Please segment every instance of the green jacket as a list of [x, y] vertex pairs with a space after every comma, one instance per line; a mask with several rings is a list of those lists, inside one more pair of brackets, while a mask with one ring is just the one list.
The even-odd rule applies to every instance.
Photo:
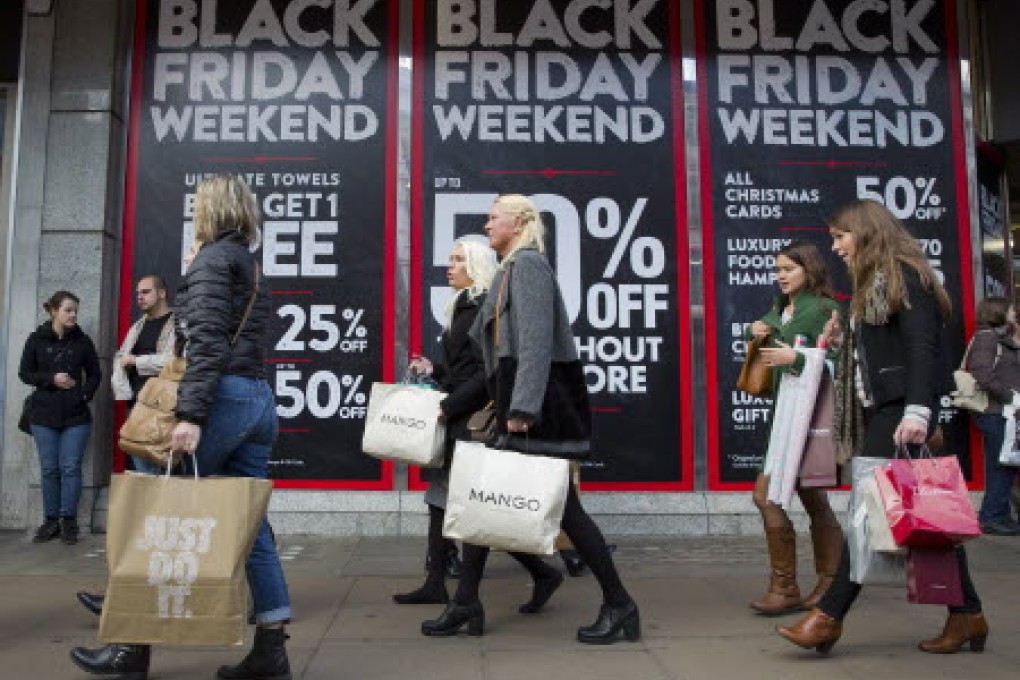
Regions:
[[[778, 347], [776, 339], [793, 347], [796, 335], [806, 335], [808, 347], [814, 347], [818, 337], [822, 332], [833, 311], [839, 311], [838, 303], [830, 298], [802, 291], [794, 297], [794, 314], [786, 324], [782, 323], [782, 310], [789, 304], [787, 295], [778, 296], [769, 312], [759, 320], [773, 329], [767, 346]], [[796, 360], [792, 365], [773, 368], [773, 396], [777, 396], [781, 376], [789, 372], [797, 376], [804, 367], [804, 357], [799, 353]], [[830, 347], [827, 358], [834, 361], [836, 352], [834, 348]], [[753, 337], [749, 329], [747, 338]]]

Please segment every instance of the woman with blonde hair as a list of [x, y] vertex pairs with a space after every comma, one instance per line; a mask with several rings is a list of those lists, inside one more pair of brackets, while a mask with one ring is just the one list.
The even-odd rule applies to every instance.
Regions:
[[[471, 414], [483, 408], [489, 400], [486, 390], [482, 360], [479, 349], [468, 334], [483, 304], [496, 268], [495, 252], [485, 244], [470, 238], [463, 238], [456, 242], [450, 256], [446, 279], [454, 292], [446, 307], [444, 330], [441, 340], [442, 360], [434, 364], [425, 357], [415, 357], [410, 364], [411, 369], [423, 374], [431, 374], [448, 395], [441, 403], [442, 416], [445, 421], [447, 437], [445, 463], [442, 469], [422, 471], [430, 483], [424, 499], [429, 509], [427, 576], [424, 586], [408, 593], [393, 595], [397, 604], [447, 604], [448, 596], [444, 581], [445, 563], [453, 542], [442, 537], [450, 468], [457, 440], [471, 440], [466, 424]], [[529, 571], [534, 581], [533, 597], [519, 608], [520, 613], [537, 613], [563, 581], [563, 575], [534, 555], [510, 551], [511, 556]]]
[[[195, 208], [196, 240], [203, 243], [186, 273], [185, 292], [179, 295], [176, 319], [187, 350], [187, 369], [180, 384], [176, 412], [178, 423], [172, 434], [173, 450], [193, 457], [200, 475], [267, 478], [269, 459], [279, 430], [274, 395], [267, 381], [265, 363], [270, 310], [268, 292], [251, 249], [258, 241], [259, 213], [253, 195], [238, 175], [219, 175], [204, 180], [197, 189]], [[284, 625], [291, 619], [290, 601], [282, 566], [274, 546], [268, 521], [264, 517], [245, 566], [253, 602], [256, 626], [254, 647], [238, 665], [220, 667], [217, 676], [226, 680], [290, 680]], [[150, 646], [111, 644], [95, 651], [76, 647], [70, 656], [82, 669], [95, 674], [146, 677], [150, 659]]]
[[[502, 195], [495, 200], [484, 229], [501, 262], [490, 288], [496, 292], [486, 298], [470, 334], [481, 347], [488, 393], [495, 402], [499, 448], [568, 459], [584, 459], [591, 453], [591, 419], [587, 388], [565, 305], [554, 273], [544, 254], [544, 227], [537, 209], [529, 199], [520, 195]], [[598, 580], [604, 599], [595, 623], [577, 630], [578, 642], [610, 645], [622, 635], [632, 642], [640, 638], [639, 609], [623, 585], [601, 532], [580, 504], [576, 488], [570, 483], [561, 526]], [[455, 635], [466, 623], [469, 635], [483, 634], [484, 616], [478, 590], [490, 548], [464, 543], [464, 570], [455, 597], [439, 618], [421, 623], [424, 636]], [[498, 318], [500, 337], [495, 339], [494, 326]]]
[[[841, 344], [840, 367], [837, 375], [836, 438], [842, 455], [893, 458], [900, 447], [924, 445], [937, 426], [941, 375], [945, 374], [941, 350], [944, 340], [943, 327], [951, 312], [951, 301], [920, 247], [902, 224], [881, 204], [866, 200], [852, 202], [839, 210], [829, 224], [833, 250], [848, 267], [853, 283], [850, 328], [840, 336], [838, 319], [830, 320], [825, 332], [832, 342]], [[777, 626], [780, 635], [799, 646], [827, 653], [841, 637], [843, 620], [862, 589], [850, 579], [849, 552], [845, 549], [834, 581], [817, 606], [792, 627]], [[956, 548], [964, 600], [961, 606], [952, 606], [941, 636], [918, 643], [919, 650], [931, 653], [956, 653], [968, 642], [972, 651], [983, 651], [988, 630], [963, 547]]]

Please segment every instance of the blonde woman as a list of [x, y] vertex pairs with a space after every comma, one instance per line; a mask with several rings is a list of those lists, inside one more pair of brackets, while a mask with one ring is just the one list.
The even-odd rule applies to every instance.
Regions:
[[[951, 313], [951, 301], [915, 239], [885, 207], [874, 201], [854, 201], [842, 208], [829, 223], [834, 252], [846, 263], [852, 278], [851, 328], [840, 337], [838, 319], [827, 323], [825, 334], [841, 345], [840, 366], [837, 377], [837, 444], [845, 455], [892, 458], [900, 446], [924, 444], [934, 432], [937, 421], [940, 380], [945, 371], [941, 353], [944, 323]], [[850, 581], [849, 553], [845, 548], [833, 583], [817, 605], [793, 627], [777, 626], [778, 633], [798, 646], [827, 653], [841, 637], [843, 620], [861, 591], [861, 585]], [[956, 548], [964, 600], [962, 606], [951, 606], [942, 635], [917, 644], [921, 651], [940, 654], [955, 653], [968, 644], [973, 652], [983, 651], [988, 632], [981, 602], [971, 580], [964, 548]]]
[[[493, 294], [488, 296], [470, 333], [481, 348], [489, 396], [495, 400], [501, 448], [570, 459], [584, 459], [591, 454], [591, 424], [588, 394], [565, 307], [554, 273], [544, 253], [544, 227], [536, 207], [528, 198], [518, 195], [502, 195], [492, 205], [485, 228], [491, 246], [502, 260], [492, 283]], [[579, 643], [610, 644], [622, 635], [632, 642], [640, 638], [639, 610], [621, 581], [600, 530], [581, 506], [575, 486], [570, 484], [561, 526], [590, 568], [602, 589], [603, 603], [595, 623], [577, 630]], [[438, 619], [425, 621], [421, 631], [428, 636], [453, 636], [466, 624], [469, 634], [482, 635], [485, 615], [477, 593], [489, 548], [464, 544], [464, 570], [454, 599]], [[496, 345], [492, 326], [498, 316], [501, 335]]]
[[[193, 455], [199, 474], [266, 478], [269, 459], [278, 431], [274, 394], [266, 380], [265, 359], [270, 311], [268, 294], [250, 247], [258, 241], [259, 214], [251, 192], [239, 176], [219, 175], [203, 181], [197, 189], [195, 213], [196, 239], [202, 244], [188, 270], [176, 317], [188, 350], [188, 365], [179, 389], [176, 413], [179, 422], [172, 435], [173, 450]], [[276, 678], [282, 680], [291, 678], [283, 625], [291, 619], [289, 594], [268, 522], [264, 518], [245, 566], [253, 600], [256, 624], [254, 649], [237, 665], [220, 667], [216, 676], [228, 680]], [[71, 657], [82, 669], [95, 674], [146, 677], [151, 652], [148, 645], [111, 644], [98, 650], [74, 649]]]

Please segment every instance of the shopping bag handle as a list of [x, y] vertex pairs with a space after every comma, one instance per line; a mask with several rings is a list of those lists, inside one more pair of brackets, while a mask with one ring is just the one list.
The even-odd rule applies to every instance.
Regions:
[[[905, 459], [909, 460], [920, 459], [932, 459], [934, 457], [926, 442], [921, 444], [897, 444], [894, 459]], [[916, 458], [910, 455], [910, 447], [916, 447], [919, 454]]]
[[[191, 459], [192, 463], [193, 473], [195, 481], [199, 481], [199, 474], [197, 464], [193, 454], [182, 456], [180, 459], [182, 468], [185, 467], [184, 460]], [[172, 475], [173, 464], [172, 463], [167, 465], [163, 474], [164, 479], [169, 479]]]

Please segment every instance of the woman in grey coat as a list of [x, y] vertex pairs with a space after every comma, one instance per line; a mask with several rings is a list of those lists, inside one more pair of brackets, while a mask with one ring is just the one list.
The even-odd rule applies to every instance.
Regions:
[[[583, 459], [590, 455], [591, 418], [587, 389], [565, 306], [554, 273], [544, 254], [544, 227], [535, 205], [523, 195], [502, 195], [493, 203], [485, 228], [491, 246], [502, 260], [470, 334], [481, 345], [488, 391], [495, 402], [499, 437], [495, 447], [560, 458]], [[604, 601], [594, 624], [577, 629], [578, 642], [607, 645], [617, 640], [621, 632], [630, 642], [640, 639], [639, 609], [621, 582], [602, 534], [581, 505], [575, 487], [570, 484], [561, 526], [600, 583]], [[484, 615], [478, 592], [489, 548], [465, 543], [463, 547], [463, 573], [455, 597], [438, 619], [422, 622], [422, 633], [428, 636], [453, 636], [467, 623], [469, 635], [482, 635]], [[494, 330], [499, 321], [498, 343]]]

